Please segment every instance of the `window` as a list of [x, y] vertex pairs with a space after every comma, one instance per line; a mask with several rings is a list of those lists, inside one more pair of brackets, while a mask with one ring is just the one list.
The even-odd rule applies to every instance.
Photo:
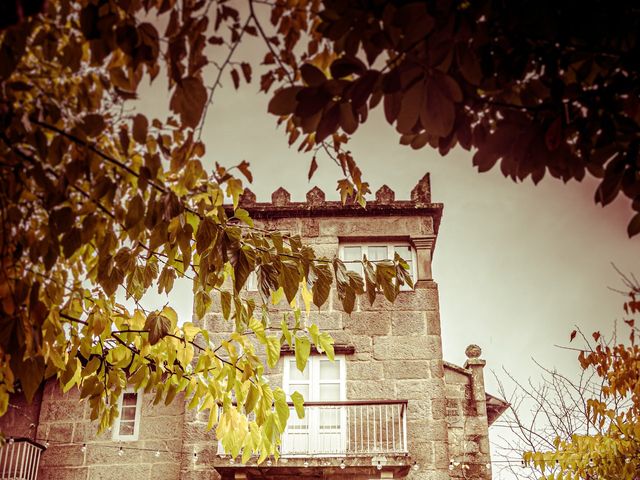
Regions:
[[[361, 262], [365, 254], [367, 259], [372, 262], [384, 260], [393, 260], [396, 253], [408, 263], [410, 275], [413, 281], [417, 278], [415, 253], [408, 243], [383, 243], [369, 242], [366, 244], [341, 244], [340, 249], [340, 257], [343, 261], [347, 269], [363, 275], [363, 266]], [[412, 290], [407, 284], [401, 286], [401, 290]]]
[[113, 440], [128, 441], [133, 441], [138, 440], [140, 421], [141, 400], [142, 396], [135, 392], [131, 391], [124, 391], [121, 395], [118, 401], [119, 416], [116, 420], [113, 432]]
[[[305, 408], [305, 415], [304, 419], [299, 419], [293, 408], [283, 437], [282, 448], [282, 454], [336, 453], [344, 451], [346, 443], [346, 413], [344, 406], [328, 405]], [[283, 388], [288, 395], [296, 391], [303, 395], [305, 402], [337, 402], [346, 400], [345, 365], [345, 356], [336, 356], [334, 363], [324, 356], [310, 356], [304, 372], [298, 371], [294, 357], [285, 357], [283, 381]]]

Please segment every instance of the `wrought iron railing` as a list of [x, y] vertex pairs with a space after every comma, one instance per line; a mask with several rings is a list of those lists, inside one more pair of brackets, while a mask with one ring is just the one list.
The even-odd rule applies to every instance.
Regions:
[[27, 438], [9, 438], [0, 450], [0, 479], [7, 480], [37, 480], [38, 468], [41, 454], [45, 449], [45, 447]]
[[407, 450], [407, 428], [406, 424], [407, 400], [368, 400], [362, 401], [315, 402], [304, 402], [305, 418], [299, 419], [293, 409], [285, 432], [282, 439], [281, 454], [285, 456], [346, 456], [390, 454], [405, 454]]

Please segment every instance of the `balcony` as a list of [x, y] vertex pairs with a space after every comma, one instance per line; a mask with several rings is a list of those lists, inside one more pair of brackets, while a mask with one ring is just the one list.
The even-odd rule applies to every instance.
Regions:
[[37, 476], [41, 453], [45, 450], [45, 447], [29, 439], [23, 438], [9, 438], [6, 443], [0, 450], [0, 479], [7, 480], [36, 480]]
[[293, 409], [285, 432], [282, 439], [281, 452], [282, 457], [347, 457], [360, 456], [403, 455], [407, 453], [406, 411], [408, 402], [404, 400], [364, 400], [360, 401], [305, 402], [305, 416], [300, 420]]

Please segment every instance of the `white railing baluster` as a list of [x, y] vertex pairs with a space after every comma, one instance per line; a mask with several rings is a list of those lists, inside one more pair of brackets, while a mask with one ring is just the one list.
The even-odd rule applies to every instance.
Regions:
[[10, 438], [4, 446], [0, 450], [0, 478], [4, 480], [37, 480], [37, 475], [41, 452], [46, 448], [28, 439], [20, 438]]
[[[288, 428], [284, 432], [281, 444], [282, 455], [307, 455], [344, 457], [350, 454], [399, 454], [407, 452], [406, 410], [408, 401], [404, 400], [367, 401], [324, 402], [305, 402], [305, 424], [292, 420]], [[31, 477], [31, 466], [39, 461], [40, 452], [30, 444], [22, 446], [23, 451], [11, 454], [5, 449], [0, 457], [7, 458], [16, 465], [9, 473], [24, 475], [31, 480], [35, 480], [35, 476]], [[2, 463], [3, 473], [7, 463], [5, 459]]]

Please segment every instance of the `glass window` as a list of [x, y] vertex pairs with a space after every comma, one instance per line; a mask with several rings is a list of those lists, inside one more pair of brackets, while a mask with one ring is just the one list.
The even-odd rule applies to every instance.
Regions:
[[[417, 276], [415, 268], [414, 253], [409, 244], [402, 244], [370, 243], [371, 244], [348, 245], [342, 245], [340, 249], [341, 258], [345, 264], [346, 268], [363, 276], [363, 269], [361, 261], [365, 255], [369, 261], [374, 262], [386, 260], [393, 260], [396, 253], [408, 264], [411, 278], [415, 280]], [[406, 284], [401, 287], [401, 290], [410, 290], [411, 288]]]
[[283, 385], [285, 392], [289, 395], [295, 391], [301, 393], [306, 401], [337, 401], [345, 399], [345, 361], [344, 356], [336, 356], [334, 363], [324, 357], [313, 355], [309, 357], [304, 373], [299, 371], [294, 358], [287, 358], [284, 371]]
[[138, 440], [138, 436], [140, 419], [141, 396], [134, 392], [125, 392], [120, 396], [118, 404], [119, 416], [115, 423], [113, 431], [113, 440], [128, 441]]

